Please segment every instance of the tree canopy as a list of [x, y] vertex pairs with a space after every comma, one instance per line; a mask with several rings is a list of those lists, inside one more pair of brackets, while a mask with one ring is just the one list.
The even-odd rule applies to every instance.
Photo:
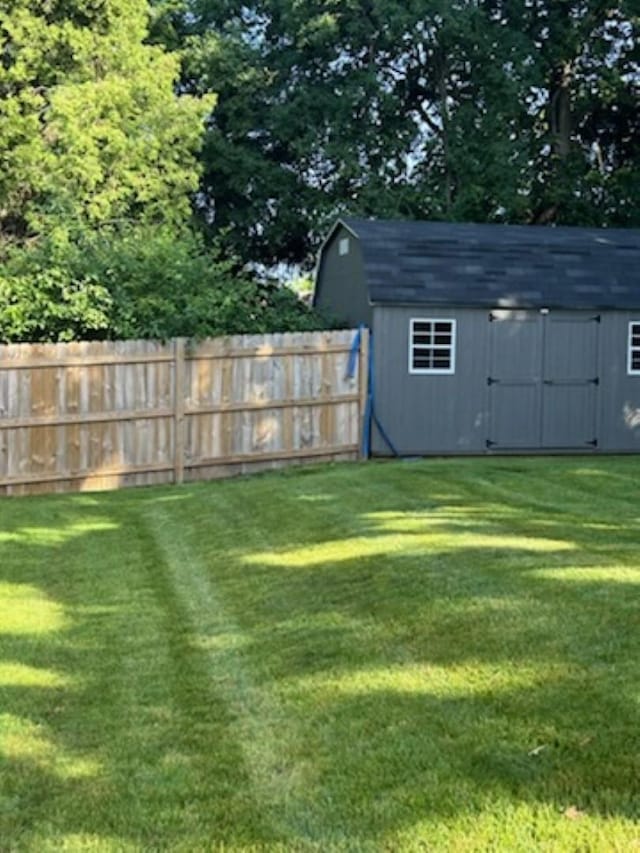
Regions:
[[167, 337], [311, 327], [319, 324], [293, 295], [253, 282], [190, 229], [191, 207], [201, 171], [198, 159], [205, 125], [216, 100], [212, 91], [195, 96], [179, 91], [179, 56], [147, 41], [150, 8], [145, 0], [7, 0], [0, 12], [0, 342], [116, 337]]
[[204, 120], [214, 106], [214, 97], [176, 96], [174, 87], [178, 74], [178, 57], [147, 43], [148, 5], [144, 0], [8, 0], [0, 14], [1, 61], [0, 66], [0, 227], [5, 238], [22, 239], [59, 229], [68, 230], [129, 221], [147, 221], [178, 224], [190, 216], [189, 196], [198, 186], [199, 171], [196, 155], [201, 145]]
[[232, 245], [247, 258], [268, 263], [304, 260], [331, 218], [343, 210], [366, 215], [438, 219], [625, 226], [640, 224], [639, 8], [637, 0], [458, 0], [348, 0], [338, 3], [290, 0], [173, 0], [169, 6], [159, 5], [155, 37], [183, 48], [182, 87], [195, 94], [217, 89], [220, 98], [202, 150], [203, 176], [198, 204], [204, 224], [228, 233]]
[[295, 263], [308, 270], [322, 234], [337, 214], [469, 221], [640, 227], [640, 3], [632, 0], [251, 0], [5, 0], [0, 11], [0, 340], [134, 335], [139, 336], [302, 328], [321, 323], [277, 288], [252, 281], [241, 272]]

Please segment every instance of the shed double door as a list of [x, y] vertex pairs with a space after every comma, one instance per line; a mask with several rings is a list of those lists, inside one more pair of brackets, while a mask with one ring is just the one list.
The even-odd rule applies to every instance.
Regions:
[[489, 400], [490, 426], [487, 447], [491, 449], [586, 449], [597, 448], [596, 419], [598, 386], [598, 337], [600, 318], [594, 314], [562, 311], [494, 311], [489, 315], [490, 337]]

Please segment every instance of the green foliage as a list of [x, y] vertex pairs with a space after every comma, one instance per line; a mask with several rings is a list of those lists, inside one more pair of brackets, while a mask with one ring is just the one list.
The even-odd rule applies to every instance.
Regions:
[[105, 0], [101, 2], [11, 0], [0, 13], [0, 274], [0, 341], [23, 341], [190, 336], [309, 327], [319, 323], [288, 291], [256, 284], [235, 272], [215, 254], [204, 251], [201, 241], [186, 228], [200, 172], [196, 155], [201, 145], [204, 122], [214, 104], [214, 95], [175, 94], [179, 57], [147, 43], [149, 7], [146, 0]]
[[66, 341], [79, 339], [201, 337], [225, 334], [309, 330], [323, 327], [323, 321], [301, 303], [291, 290], [272, 284], [260, 284], [236, 272], [230, 263], [204, 248], [201, 239], [187, 231], [177, 236], [170, 230], [140, 226], [118, 234], [88, 234], [76, 242], [56, 243], [50, 240], [29, 248], [12, 248], [0, 272], [0, 342], [31, 341]]
[[291, 328], [318, 323], [282, 289], [234, 279], [231, 267], [208, 255], [186, 229], [194, 203], [207, 244], [223, 246], [226, 256], [255, 264], [308, 263], [330, 221], [340, 212], [381, 217], [631, 226], [640, 226], [640, 133], [637, 0], [603, 3], [598, 0], [480, 0], [455, 4], [444, 0], [346, 0], [329, 3], [294, 0], [151, 0], [67, 0], [5, 0], [0, 11], [0, 261], [0, 332], [6, 340], [187, 334]]
[[102, 3], [13, 0], [0, 11], [0, 43], [3, 59], [0, 68], [0, 235], [22, 238], [29, 235], [63, 233], [80, 225], [91, 227], [118, 221], [183, 222], [190, 212], [189, 194], [197, 187], [199, 171], [196, 156], [201, 143], [203, 122], [214, 104], [213, 94], [199, 98], [175, 95], [174, 86], [178, 71], [178, 58], [146, 43], [148, 8], [147, 0], [106, 0]]
[[111, 301], [108, 291], [104, 287], [85, 280], [69, 282], [65, 268], [41, 269], [30, 269], [28, 264], [19, 262], [0, 273], [0, 343], [22, 342], [86, 340], [108, 336]]
[[158, 2], [155, 35], [183, 48], [183, 86], [194, 93], [219, 92], [219, 101], [203, 148], [202, 219], [223, 230], [241, 257], [269, 262], [306, 259], [330, 220], [342, 210], [364, 215], [441, 219], [632, 226], [640, 225], [640, 135], [637, 0], [609, 4], [594, 0], [525, 0], [452, 3], [441, 0], [353, 0], [332, 4], [294, 0], [173, 0], [167, 7]]

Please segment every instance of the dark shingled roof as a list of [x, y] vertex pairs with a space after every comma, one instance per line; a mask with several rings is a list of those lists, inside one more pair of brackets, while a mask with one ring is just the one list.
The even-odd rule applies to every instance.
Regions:
[[358, 238], [362, 248], [366, 278], [371, 303], [421, 303], [462, 306], [533, 308], [640, 309], [640, 230], [570, 228], [566, 227], [456, 224], [433, 222], [382, 221], [346, 218], [341, 220]]

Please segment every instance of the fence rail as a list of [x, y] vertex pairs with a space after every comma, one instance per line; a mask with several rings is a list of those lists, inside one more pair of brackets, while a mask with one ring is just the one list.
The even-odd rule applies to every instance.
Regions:
[[367, 390], [367, 339], [363, 341], [356, 378], [346, 376], [353, 331], [334, 332], [239, 336], [193, 343], [182, 338], [165, 343], [142, 341], [0, 346], [0, 495], [99, 489], [206, 479], [307, 461], [357, 458]]

